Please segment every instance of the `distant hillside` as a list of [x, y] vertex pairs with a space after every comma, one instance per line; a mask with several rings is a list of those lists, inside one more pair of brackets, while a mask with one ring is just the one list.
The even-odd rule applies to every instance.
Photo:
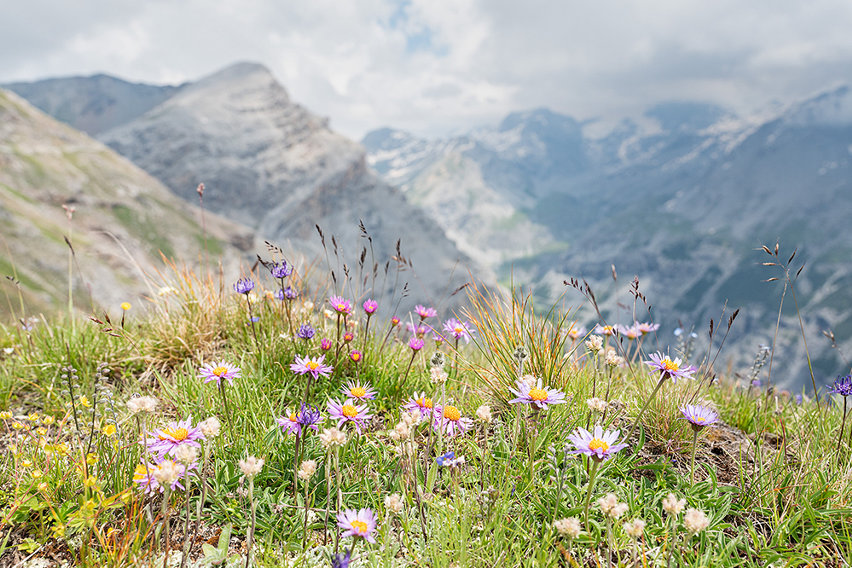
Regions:
[[[76, 307], [90, 312], [92, 301], [115, 312], [120, 301], [129, 301], [141, 309], [140, 294], [149, 292], [139, 271], [152, 272], [163, 265], [159, 253], [193, 262], [204, 248], [198, 209], [175, 197], [166, 187], [104, 145], [40, 112], [15, 94], [0, 90], [0, 219], [3, 225], [0, 270], [4, 276], [16, 276], [30, 312], [67, 306], [67, 259], [69, 250], [64, 238], [69, 237], [76, 253], [79, 270], [74, 270], [73, 282]], [[208, 247], [233, 268], [242, 255], [253, 251], [252, 230], [208, 213]], [[2, 287], [17, 314], [17, 289], [5, 278]], [[63, 204], [74, 209], [72, 222], [67, 219]], [[0, 312], [9, 312], [10, 302], [0, 302]]]

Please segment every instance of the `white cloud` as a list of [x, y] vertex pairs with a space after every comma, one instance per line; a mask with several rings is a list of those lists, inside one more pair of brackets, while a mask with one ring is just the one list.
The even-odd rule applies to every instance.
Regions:
[[393, 125], [429, 135], [495, 121], [512, 110], [544, 106], [579, 117], [632, 113], [654, 101], [685, 98], [711, 100], [745, 112], [774, 99], [789, 100], [849, 79], [852, 67], [852, 4], [843, 0], [819, 0], [781, 5], [774, 0], [600, 2], [535, 0], [384, 0], [280, 2], [274, 0], [166, 1], [89, 0], [75, 3], [35, 0], [24, 3], [0, 0], [0, 81], [103, 72], [138, 81], [173, 82], [198, 78], [237, 60], [256, 60], [270, 67], [295, 100], [332, 120], [332, 126], [355, 138], [374, 126]]

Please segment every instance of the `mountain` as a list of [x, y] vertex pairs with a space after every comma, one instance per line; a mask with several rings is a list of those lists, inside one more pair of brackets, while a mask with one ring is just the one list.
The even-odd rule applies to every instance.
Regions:
[[[144, 275], [153, 276], [163, 265], [160, 254], [191, 261], [203, 250], [204, 238], [198, 209], [175, 197], [166, 187], [103, 144], [51, 118], [11, 92], [0, 90], [0, 217], [2, 221], [4, 255], [0, 259], [3, 275], [15, 278], [30, 314], [67, 305], [68, 288], [68, 236], [77, 257], [72, 279], [76, 306], [89, 312], [94, 304], [116, 311], [122, 301], [137, 303], [141, 294], [151, 294]], [[209, 213], [206, 220], [208, 248], [219, 253], [226, 266], [234, 266], [254, 244], [251, 230]], [[13, 285], [4, 279], [7, 297], [18, 297]], [[3, 303], [0, 311], [18, 311], [17, 302]], [[63, 206], [74, 209], [70, 221]]]
[[[794, 284], [818, 381], [849, 370], [842, 353], [852, 348], [852, 271], [845, 259], [852, 248], [852, 235], [843, 229], [852, 210], [852, 96], [845, 87], [759, 117], [741, 118], [722, 108], [705, 103], [673, 102], [656, 104], [640, 117], [607, 127], [541, 110], [513, 114], [499, 124], [445, 140], [428, 140], [386, 128], [368, 134], [363, 140], [371, 166], [426, 209], [455, 239], [468, 243], [471, 255], [486, 262], [501, 258], [495, 269], [501, 279], [528, 283], [542, 301], [553, 301], [566, 290], [562, 280], [572, 276], [590, 279], [608, 318], [624, 324], [632, 321], [629, 283], [635, 273], [658, 321], [702, 330], [712, 316], [718, 328], [722, 306], [742, 309], [722, 357], [731, 357], [734, 368], [747, 368], [759, 344], [772, 341], [781, 292], [780, 283], [763, 281], [784, 274], [776, 267], [760, 265], [771, 260], [759, 247], [781, 241], [783, 261], [798, 247], [793, 273], [804, 259], [808, 264]], [[786, 295], [773, 376], [786, 385], [799, 388], [810, 380], [790, 292]], [[470, 170], [483, 182], [477, 190], [505, 207], [502, 219], [469, 202]], [[508, 216], [528, 224], [522, 231], [500, 226]], [[456, 210], [456, 217], [472, 216], [468, 224], [458, 226], [447, 217], [446, 210]], [[839, 348], [833, 349], [820, 332], [833, 328]], [[489, 225], [490, 233], [464, 229]], [[612, 283], [612, 264], [621, 278]]]

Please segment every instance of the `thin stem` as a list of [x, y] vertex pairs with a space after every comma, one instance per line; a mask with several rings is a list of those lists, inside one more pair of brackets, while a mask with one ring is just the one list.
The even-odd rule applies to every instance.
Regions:
[[643, 415], [659, 390], [663, 384], [669, 377], [668, 373], [664, 373], [661, 377], [648, 399], [645, 403], [625, 439], [629, 439], [638, 426]]
[[166, 568], [169, 554], [170, 530], [168, 504], [171, 492], [170, 488], [167, 483], [164, 487], [164, 496], [162, 504], [161, 511], [164, 517], [164, 553], [163, 568]]
[[251, 515], [251, 523], [247, 539], [246, 558], [245, 568], [248, 568], [250, 560], [256, 521], [256, 505], [253, 497], [254, 491], [254, 476], [249, 476], [249, 495]]
[[308, 493], [309, 481], [305, 479], [304, 484], [304, 517], [303, 530], [302, 549], [305, 550], [306, 539], [307, 537], [308, 509]]
[[254, 323], [253, 314], [250, 300], [248, 294], [246, 294], [246, 298], [250, 323], [255, 343], [255, 347], [259, 350], [259, 342], [257, 337], [256, 330]]
[[692, 484], [696, 483], [695, 482], [694, 472], [695, 466], [695, 458], [697, 447], [697, 438], [699, 429], [695, 428], [693, 430], [693, 445], [691, 458], [690, 479]]
[[589, 484], [584, 506], [584, 524], [588, 526], [588, 514], [592, 492], [597, 472], [601, 462], [594, 458], [591, 458], [593, 463], [592, 464], [589, 475]]
[[838, 461], [841, 462], [841, 449], [842, 439], [845, 427], [845, 424], [847, 416], [847, 396], [842, 397], [844, 401], [843, 406], [843, 415], [842, 422], [838, 437], [837, 449], [838, 453]]

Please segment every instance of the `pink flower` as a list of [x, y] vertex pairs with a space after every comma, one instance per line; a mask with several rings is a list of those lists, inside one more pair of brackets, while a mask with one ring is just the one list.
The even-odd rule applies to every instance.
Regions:
[[222, 379], [228, 380], [229, 384], [232, 384], [234, 378], [241, 378], [241, 371], [239, 367], [234, 366], [224, 360], [217, 363], [210, 363], [205, 365], [199, 370], [200, 378], [204, 378], [204, 383], [215, 382], [219, 385]]
[[200, 447], [198, 440], [206, 439], [200, 429], [191, 425], [191, 416], [186, 419], [187, 420], [174, 422], [165, 427], [152, 432], [152, 437], [146, 440], [147, 448], [149, 452], [157, 454], [161, 458], [174, 453], [177, 448], [183, 444]]
[[327, 407], [330, 417], [338, 420], [338, 428], [341, 428], [346, 422], [352, 422], [360, 435], [363, 424], [373, 416], [369, 414], [367, 406], [355, 403], [351, 398], [347, 398], [342, 404], [331, 400], [328, 401]]
[[316, 359], [305, 357], [295, 356], [295, 363], [291, 364], [290, 368], [294, 373], [302, 375], [309, 373], [312, 374], [314, 379], [316, 379], [320, 376], [326, 377], [332, 372], [333, 368], [330, 366], [324, 364], [324, 355]]
[[408, 345], [412, 350], [412, 351], [416, 352], [422, 349], [425, 344], [424, 340], [414, 336], [409, 339]]
[[372, 534], [377, 529], [377, 519], [374, 512], [368, 508], [363, 508], [357, 511], [351, 509], [347, 509], [343, 512], [337, 514], [338, 526], [345, 531], [340, 536], [345, 537], [350, 536], [358, 538], [364, 538], [367, 542], [374, 543], [376, 542]]
[[431, 317], [437, 316], [437, 312], [434, 308], [430, 307], [426, 307], [422, 305], [415, 305], [415, 312], [417, 313], [421, 320]]
[[327, 300], [332, 307], [338, 314], [342, 314], [347, 315], [351, 313], [352, 309], [351, 303], [347, 300], [340, 296], [332, 296]]
[[367, 315], [371, 315], [375, 313], [378, 307], [378, 303], [371, 299], [367, 299], [362, 306], [364, 311]]

